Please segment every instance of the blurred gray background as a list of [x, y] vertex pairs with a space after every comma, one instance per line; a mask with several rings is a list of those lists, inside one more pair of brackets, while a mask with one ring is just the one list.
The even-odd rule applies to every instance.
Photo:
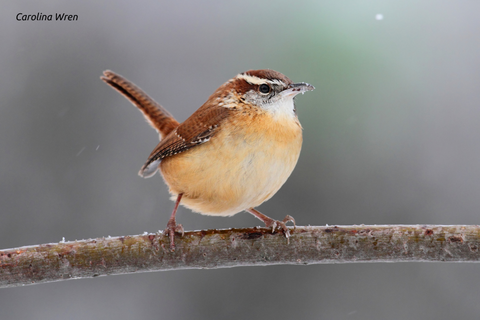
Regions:
[[[145, 180], [136, 174], [159, 139], [133, 106], [99, 79], [104, 69], [111, 69], [132, 80], [183, 121], [223, 82], [247, 69], [269, 68], [282, 72], [295, 81], [311, 82], [318, 89], [296, 99], [298, 114], [304, 128], [304, 146], [297, 168], [278, 194], [259, 208], [262, 212], [279, 219], [290, 213], [299, 225], [360, 224], [478, 224], [480, 203], [480, 3], [473, 1], [247, 1], [111, 1], [67, 3], [60, 1], [3, 1], [0, 10], [0, 248], [88, 238], [155, 232], [164, 228], [173, 206], [160, 176]], [[105, 277], [0, 290], [0, 319], [247, 319], [251, 318], [342, 319], [472, 319], [480, 317], [478, 264], [405, 263], [258, 267], [177, 271]], [[260, 222], [246, 212], [230, 218], [200, 216], [181, 207], [177, 218], [186, 230], [254, 226]], [[34, 14], [77, 13], [77, 22], [15, 21], [17, 13]]]

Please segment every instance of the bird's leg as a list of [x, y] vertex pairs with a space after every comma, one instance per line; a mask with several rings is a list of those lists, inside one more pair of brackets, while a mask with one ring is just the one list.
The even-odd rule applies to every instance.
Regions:
[[170, 238], [170, 247], [173, 252], [175, 249], [175, 244], [174, 240], [175, 232], [180, 233], [184, 236], [184, 229], [182, 225], [176, 223], [175, 215], [182, 197], [184, 193], [182, 193], [178, 195], [175, 205], [174, 209], [168, 222], [164, 234]]
[[294, 218], [289, 215], [288, 215], [281, 221], [275, 220], [263, 214], [257, 210], [253, 208], [251, 208], [247, 210], [247, 211], [252, 214], [256, 217], [264, 222], [267, 228], [271, 227], [272, 229], [272, 233], [276, 231], [274, 230], [277, 228], [281, 229], [287, 239], [290, 237], [290, 233], [288, 227], [287, 229], [286, 223], [290, 221], [294, 224], [294, 228], [296, 227]]

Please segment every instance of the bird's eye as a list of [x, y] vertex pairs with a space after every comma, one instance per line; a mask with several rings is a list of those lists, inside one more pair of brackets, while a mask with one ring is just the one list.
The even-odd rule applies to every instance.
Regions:
[[269, 93], [271, 89], [269, 85], [265, 84], [261, 84], [259, 87], [259, 91], [264, 94], [268, 94]]

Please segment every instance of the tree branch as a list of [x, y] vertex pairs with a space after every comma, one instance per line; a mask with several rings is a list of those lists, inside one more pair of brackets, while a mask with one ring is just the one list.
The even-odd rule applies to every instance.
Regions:
[[430, 226], [406, 225], [363, 226], [305, 227], [298, 227], [293, 231], [288, 243], [282, 233], [271, 233], [270, 229], [260, 228], [212, 230], [186, 232], [183, 237], [176, 237], [176, 249], [173, 253], [169, 248], [169, 239], [161, 234], [148, 234], [133, 236], [103, 238], [38, 245], [0, 251], [0, 287], [9, 287], [57, 281], [127, 273], [181, 269], [220, 268], [239, 266], [287, 264], [311, 264], [328, 263], [429, 261], [480, 262], [480, 227], [476, 225]]

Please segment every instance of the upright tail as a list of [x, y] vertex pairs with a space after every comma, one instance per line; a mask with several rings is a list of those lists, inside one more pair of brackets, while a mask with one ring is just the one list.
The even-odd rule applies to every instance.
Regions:
[[160, 135], [162, 139], [178, 126], [179, 124], [170, 113], [134, 84], [122, 76], [109, 70], [103, 72], [104, 76], [101, 76], [101, 79], [127, 98], [134, 105], [142, 112], [147, 121]]

